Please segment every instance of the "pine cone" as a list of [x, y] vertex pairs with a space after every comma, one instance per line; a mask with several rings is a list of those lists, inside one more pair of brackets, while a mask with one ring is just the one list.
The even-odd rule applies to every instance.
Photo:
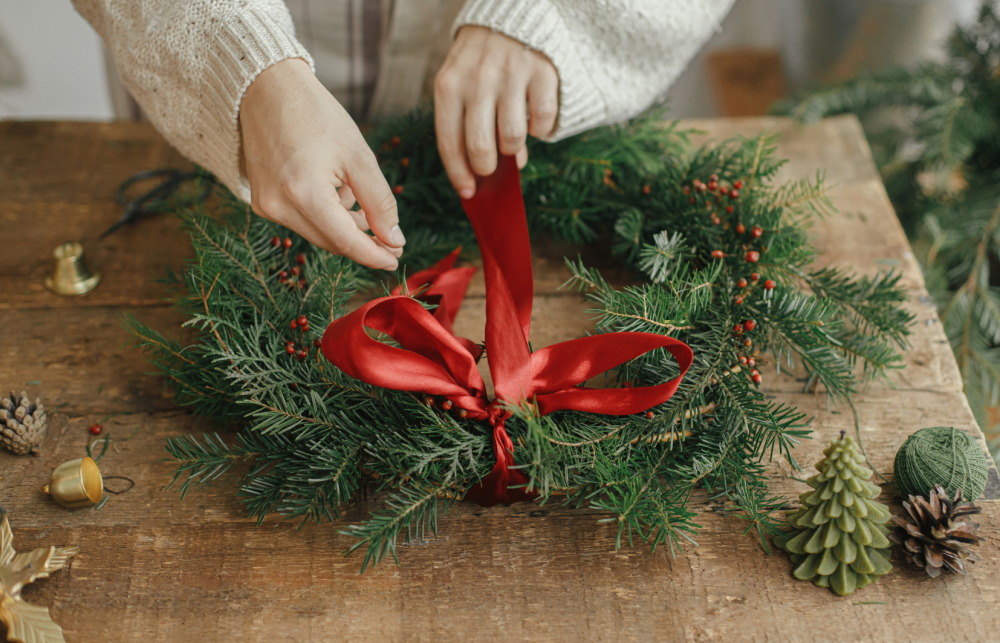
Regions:
[[908, 516], [892, 516], [896, 529], [889, 538], [905, 548], [907, 561], [922, 567], [931, 578], [936, 578], [944, 570], [954, 574], [966, 575], [966, 562], [980, 562], [981, 558], [965, 545], [979, 545], [979, 537], [975, 534], [980, 525], [976, 523], [955, 521], [965, 516], [980, 513], [982, 509], [969, 502], [963, 502], [962, 490], [958, 489], [953, 500], [949, 500], [943, 487], [937, 484], [929, 493], [930, 500], [925, 500], [923, 496], [909, 496], [909, 502], [902, 502]]
[[34, 451], [40, 440], [45, 427], [47, 418], [40, 400], [36, 399], [35, 403], [31, 404], [26, 392], [22, 393], [19, 401], [12, 390], [9, 397], [0, 397], [0, 444], [12, 452], [21, 455]]

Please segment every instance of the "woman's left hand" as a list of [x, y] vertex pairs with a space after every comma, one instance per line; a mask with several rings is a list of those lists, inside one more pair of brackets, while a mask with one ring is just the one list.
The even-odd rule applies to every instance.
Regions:
[[523, 167], [527, 160], [526, 135], [544, 138], [553, 133], [558, 113], [558, 72], [546, 56], [509, 37], [484, 27], [468, 25], [461, 28], [435, 80], [435, 121], [439, 151], [448, 176], [461, 197], [467, 199], [475, 194], [475, 175], [485, 176], [493, 173], [497, 165], [497, 140], [499, 132], [499, 151], [506, 155], [516, 155], [519, 167]]

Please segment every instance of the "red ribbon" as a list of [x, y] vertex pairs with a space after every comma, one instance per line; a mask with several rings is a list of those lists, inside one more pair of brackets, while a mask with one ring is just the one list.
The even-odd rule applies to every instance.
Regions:
[[[411, 297], [395, 294], [374, 300], [329, 325], [322, 340], [323, 353], [333, 364], [352, 377], [379, 387], [445, 397], [475, 420], [487, 420], [493, 427], [493, 446], [497, 461], [492, 471], [463, 497], [484, 506], [530, 500], [538, 494], [524, 490], [529, 478], [514, 467], [513, 444], [503, 425], [511, 415], [508, 406], [529, 402], [538, 416], [565, 409], [611, 415], [634, 415], [666, 401], [673, 395], [693, 360], [692, 350], [680, 340], [649, 333], [623, 332], [584, 337], [530, 352], [528, 343], [533, 297], [533, 281], [529, 239], [518, 170], [513, 157], [503, 156], [492, 176], [480, 178], [474, 198], [462, 202], [480, 245], [486, 284], [486, 351], [497, 399], [487, 400], [484, 382], [476, 366], [480, 348], [467, 339], [454, 337], [450, 328], [471, 278], [472, 268], [453, 269], [457, 250], [430, 269], [416, 274], [406, 282], [411, 292], [424, 285], [432, 285], [419, 298], [439, 303], [433, 315]], [[680, 376], [658, 386], [617, 389], [595, 389], [578, 386], [587, 380], [660, 347], [668, 350], [680, 364]], [[365, 327], [388, 334], [404, 348], [391, 347], [370, 337]]]

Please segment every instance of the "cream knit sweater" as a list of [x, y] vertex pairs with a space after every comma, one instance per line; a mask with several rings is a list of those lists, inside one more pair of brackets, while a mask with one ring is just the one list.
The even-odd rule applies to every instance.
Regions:
[[[311, 55], [295, 37], [295, 27], [283, 0], [72, 0], [77, 9], [102, 36], [127, 87], [160, 132], [185, 155], [211, 171], [236, 194], [249, 201], [249, 184], [240, 175], [241, 139], [238, 116], [242, 96], [257, 74], [272, 64], [291, 57], [300, 57], [314, 65]], [[617, 122], [637, 114], [662, 95], [721, 21], [734, 0], [467, 0], [453, 25], [452, 34], [465, 24], [482, 25], [508, 35], [549, 56], [560, 78], [558, 127], [554, 140], [603, 124]], [[441, 3], [424, 0], [395, 0], [396, 6], [424, 2], [434, 11]]]

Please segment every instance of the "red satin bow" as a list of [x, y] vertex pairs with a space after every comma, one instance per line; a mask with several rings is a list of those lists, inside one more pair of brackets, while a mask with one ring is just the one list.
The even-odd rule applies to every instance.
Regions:
[[[451, 325], [468, 285], [472, 268], [452, 269], [458, 250], [428, 270], [416, 274], [406, 282], [411, 291], [430, 282], [431, 286], [420, 298], [441, 298], [433, 315], [411, 297], [396, 295], [380, 298], [329, 324], [322, 341], [323, 353], [333, 364], [352, 377], [380, 387], [444, 397], [475, 420], [488, 420], [493, 427], [493, 445], [497, 461], [491, 472], [467, 492], [464, 499], [486, 506], [532, 499], [537, 494], [524, 490], [529, 478], [514, 467], [513, 444], [503, 425], [511, 415], [504, 404], [532, 403], [537, 415], [568, 410], [614, 415], [631, 415], [669, 400], [693, 361], [692, 349], [679, 340], [649, 333], [621, 332], [586, 337], [557, 344], [531, 352], [528, 345], [533, 297], [533, 281], [529, 239], [518, 171], [513, 157], [501, 157], [495, 173], [480, 180], [474, 198], [462, 202], [480, 245], [486, 284], [486, 352], [497, 397], [488, 402], [484, 383], [477, 368], [478, 346], [451, 333]], [[590, 389], [578, 385], [658, 347], [668, 350], [680, 364], [680, 376], [658, 386], [620, 389]], [[368, 336], [365, 327], [388, 334], [405, 348], [393, 348]]]

